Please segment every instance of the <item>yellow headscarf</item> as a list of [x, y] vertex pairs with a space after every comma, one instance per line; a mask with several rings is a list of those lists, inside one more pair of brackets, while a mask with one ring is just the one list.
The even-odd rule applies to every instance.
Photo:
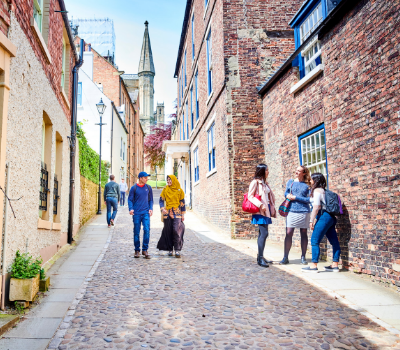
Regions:
[[165, 201], [165, 208], [168, 210], [172, 208], [179, 208], [180, 204], [180, 201], [184, 199], [185, 197], [184, 191], [182, 190], [179, 182], [177, 178], [173, 175], [168, 175], [172, 182], [172, 185], [170, 186], [167, 185], [163, 190], [161, 194], [161, 196]]

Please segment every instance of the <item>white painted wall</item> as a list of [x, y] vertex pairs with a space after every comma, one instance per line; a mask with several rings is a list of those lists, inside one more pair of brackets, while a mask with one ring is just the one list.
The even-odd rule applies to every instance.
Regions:
[[113, 130], [113, 134], [112, 167], [112, 173], [116, 176], [116, 181], [118, 184], [123, 177], [126, 182], [127, 166], [127, 134], [122, 124], [120, 119], [114, 110], [113, 123], [114, 127]]

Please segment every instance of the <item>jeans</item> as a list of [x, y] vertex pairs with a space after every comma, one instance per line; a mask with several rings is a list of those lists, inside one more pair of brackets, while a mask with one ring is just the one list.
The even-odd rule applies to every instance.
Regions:
[[134, 241], [135, 251], [140, 251], [140, 233], [141, 225], [143, 225], [143, 240], [142, 251], [147, 251], [148, 249], [150, 237], [150, 215], [147, 211], [147, 213], [141, 214], [134, 214], [133, 216], [134, 230]]
[[333, 262], [339, 262], [340, 256], [340, 246], [335, 226], [337, 222], [336, 218], [332, 216], [326, 212], [323, 212], [321, 216], [320, 212], [317, 217], [317, 221], [314, 228], [311, 239], [312, 253], [312, 263], [318, 263], [320, 255], [320, 244], [325, 234], [333, 249]]
[[123, 206], [125, 205], [125, 198], [126, 194], [125, 192], [121, 192], [120, 195], [120, 205]]
[[[116, 216], [118, 208], [118, 199], [115, 197], [108, 197], [106, 198], [107, 212], [107, 222], [109, 226], [112, 218], [114, 221]], [[111, 206], [113, 210], [112, 215], [111, 213]]]

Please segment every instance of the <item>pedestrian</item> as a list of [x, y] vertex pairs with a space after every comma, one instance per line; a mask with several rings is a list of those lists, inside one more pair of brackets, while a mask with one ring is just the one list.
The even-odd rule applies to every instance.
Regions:
[[183, 245], [183, 239], [185, 228], [183, 222], [186, 211], [185, 202], [185, 194], [181, 187], [177, 178], [173, 175], [169, 175], [167, 178], [167, 185], [162, 191], [159, 202], [161, 211], [163, 216], [164, 227], [159, 241], [157, 247], [160, 251], [169, 251], [168, 256], [173, 256], [173, 250], [175, 250], [175, 257], [180, 258]]
[[313, 231], [311, 239], [312, 253], [312, 263], [307, 267], [302, 269], [303, 272], [318, 272], [317, 263], [318, 265], [320, 254], [320, 244], [325, 235], [332, 246], [333, 250], [333, 263], [329, 266], [325, 266], [325, 271], [332, 272], [339, 272], [339, 268], [338, 266], [341, 252], [340, 245], [335, 227], [337, 222], [336, 218], [325, 210], [326, 206], [326, 195], [325, 191], [326, 187], [326, 180], [323, 174], [319, 173], [315, 173], [311, 175], [311, 203], [313, 207], [310, 222], [310, 230]]
[[[107, 221], [108, 227], [114, 226], [114, 222], [118, 209], [118, 203], [120, 199], [120, 188], [118, 184], [113, 180], [115, 180], [115, 176], [114, 175], [110, 175], [109, 179], [111, 180], [105, 185], [104, 192], [104, 200], [107, 207]], [[111, 207], [112, 209], [112, 215], [111, 212]]]
[[296, 228], [300, 228], [301, 242], [301, 264], [307, 265], [306, 256], [308, 241], [307, 231], [309, 226], [311, 209], [310, 206], [310, 181], [311, 179], [309, 169], [304, 166], [299, 166], [296, 170], [294, 179], [288, 181], [286, 186], [285, 197], [290, 200], [289, 211], [286, 221], [286, 234], [284, 244], [284, 256], [280, 264], [282, 265], [289, 264], [289, 254], [292, 244], [293, 235]]
[[122, 177], [120, 184], [119, 183], [121, 196], [120, 202], [120, 206], [125, 206], [125, 200], [126, 194], [128, 190], [128, 188], [127, 184], [126, 184], [124, 179]]
[[146, 259], [150, 259], [151, 257], [148, 252], [150, 237], [150, 218], [153, 213], [153, 194], [151, 186], [147, 185], [148, 177], [150, 175], [145, 172], [140, 172], [138, 176], [139, 182], [130, 188], [128, 203], [130, 213], [133, 217], [134, 231], [134, 243], [135, 251], [134, 258], [140, 258], [140, 234], [141, 226], [143, 226], [143, 235], [142, 254]]
[[[268, 267], [273, 262], [267, 260], [263, 257], [266, 241], [268, 234], [268, 225], [272, 224], [271, 216], [272, 217], [276, 218], [275, 201], [275, 197], [267, 181], [269, 173], [268, 166], [265, 164], [259, 164], [256, 169], [254, 178], [250, 184], [248, 194], [248, 200], [260, 209], [258, 213], [252, 215], [252, 224], [257, 225], [259, 229], [258, 242], [258, 249], [257, 262], [260, 267]], [[261, 196], [261, 200], [255, 197], [257, 195]]]

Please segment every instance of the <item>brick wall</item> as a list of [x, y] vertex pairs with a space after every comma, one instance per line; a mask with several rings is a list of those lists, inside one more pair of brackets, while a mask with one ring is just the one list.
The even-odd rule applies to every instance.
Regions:
[[8, 2], [5, 0], [1, 0], [0, 3], [0, 31], [7, 36], [8, 36], [8, 29], [10, 25], [10, 21], [9, 6]]
[[[325, 68], [323, 74], [294, 95], [289, 93], [290, 87], [299, 80], [297, 68], [290, 69], [263, 98], [264, 114], [265, 146], [272, 187], [278, 195], [278, 202], [283, 199], [284, 185], [299, 164], [298, 147], [298, 136], [323, 122], [325, 126], [330, 189], [339, 193], [344, 204], [346, 214], [341, 217], [337, 226], [342, 248], [342, 262], [353, 271], [365, 273], [400, 286], [399, 262], [400, 258], [400, 201], [399, 197], [400, 175], [399, 161], [400, 139], [400, 95], [398, 85], [400, 74], [400, 62], [398, 58], [400, 49], [400, 36], [398, 16], [393, 15], [400, 12], [400, 2], [360, 1], [322, 40], [322, 59]], [[274, 239], [281, 239], [284, 235], [284, 221], [280, 220], [271, 227], [271, 234]]]
[[[51, 64], [47, 59], [45, 54], [39, 43], [39, 40], [30, 25], [33, 14], [33, 1], [23, 0], [21, 1], [12, 1], [11, 8], [18, 22], [28, 39], [30, 44], [42, 66], [46, 75], [59, 102], [63, 109], [67, 119], [70, 121], [71, 114], [70, 109], [63, 97], [61, 91], [62, 54], [62, 42], [64, 26], [64, 22], [61, 14], [53, 11], [60, 11], [60, 7], [57, 0], [49, 0], [49, 24], [48, 37], [44, 38], [47, 43], [47, 48], [51, 57]], [[72, 69], [76, 63], [73, 51], [70, 48], [68, 57], [70, 70], [68, 77], [69, 81], [67, 94], [69, 105], [72, 105]]]

